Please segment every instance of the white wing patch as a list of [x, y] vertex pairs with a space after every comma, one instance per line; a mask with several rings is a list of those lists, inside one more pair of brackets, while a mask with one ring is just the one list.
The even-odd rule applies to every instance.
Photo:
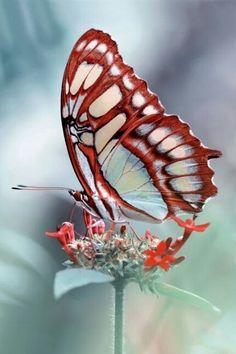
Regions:
[[69, 116], [69, 112], [67, 104], [65, 104], [62, 110], [62, 116], [63, 118], [67, 118]]
[[87, 113], [86, 112], [84, 113], [80, 116], [79, 121], [82, 123], [88, 120]]
[[73, 80], [71, 84], [70, 91], [72, 95], [75, 95], [79, 90], [85, 79], [91, 70], [94, 66], [94, 64], [89, 64], [86, 62], [82, 62], [77, 69], [77, 70], [74, 76]]
[[126, 89], [131, 90], [134, 88], [134, 85], [131, 81], [128, 75], [125, 75], [122, 79], [123, 82]]
[[65, 87], [65, 92], [67, 96], [69, 92], [69, 85], [68, 80], [66, 80]]
[[76, 118], [79, 110], [82, 104], [85, 97], [85, 95], [79, 95], [75, 104], [73, 108], [72, 115], [73, 118]]
[[87, 41], [85, 40], [83, 41], [77, 46], [76, 51], [79, 51], [83, 49], [87, 43]]
[[77, 131], [72, 125], [70, 128], [71, 138], [73, 143], [78, 143], [78, 138]]
[[182, 141], [182, 137], [180, 135], [174, 134], [165, 139], [158, 145], [157, 149], [162, 153], [166, 152], [170, 150], [179, 145]]
[[167, 166], [166, 167], [165, 169], [168, 174], [177, 176], [182, 175], [192, 174], [197, 172], [199, 167], [199, 163], [193, 159], [186, 159], [188, 160], [183, 160], [175, 162], [172, 163]]
[[181, 177], [173, 178], [170, 182], [172, 186], [176, 191], [183, 192], [193, 192], [198, 190], [201, 189], [202, 185], [201, 179], [197, 176], [183, 176], [185, 177]]
[[200, 194], [192, 194], [188, 193], [190, 194], [182, 194], [183, 199], [186, 201], [191, 203], [194, 202], [196, 203], [200, 201], [202, 197], [201, 196]]
[[153, 105], [149, 105], [145, 107], [143, 111], [143, 114], [148, 115], [154, 114], [159, 112], [158, 111]]
[[190, 145], [185, 144], [180, 146], [179, 146], [174, 149], [173, 150], [169, 152], [170, 157], [175, 158], [175, 159], [188, 157], [194, 154], [194, 148]]
[[85, 132], [83, 133], [82, 133], [80, 138], [83, 143], [88, 146], [93, 146], [93, 133]]
[[84, 89], [88, 89], [89, 87], [93, 85], [100, 76], [102, 74], [103, 68], [101, 65], [97, 64], [95, 64], [91, 71], [89, 73], [84, 83]]
[[98, 44], [98, 40], [95, 39], [93, 40], [87, 45], [86, 50], [90, 50], [94, 49], [97, 45]]
[[139, 92], [135, 92], [132, 98], [132, 103], [134, 107], [138, 107], [137, 108], [142, 106], [142, 104], [143, 106], [146, 100], [144, 96]]
[[110, 69], [110, 74], [113, 76], [118, 76], [121, 72], [117, 65], [115, 64], [113, 64]]
[[126, 121], [126, 114], [122, 113], [114, 117], [113, 119], [103, 126], [96, 132], [95, 137], [95, 147], [98, 153], [102, 152], [101, 151], [117, 131], [123, 126]]
[[114, 84], [110, 87], [100, 96], [90, 105], [89, 110], [90, 114], [94, 117], [97, 118], [104, 115], [116, 105], [122, 98], [122, 94], [118, 85]]
[[105, 53], [107, 50], [107, 45], [105, 43], [101, 43], [97, 46], [96, 50], [100, 52], [101, 53]]
[[108, 65], [111, 65], [113, 61], [113, 56], [112, 52], [107, 52], [106, 54], [106, 58]]
[[159, 142], [163, 140], [166, 136], [168, 136], [171, 132], [170, 128], [162, 127], [163, 128], [158, 128], [152, 131], [153, 132], [148, 135], [148, 141], [151, 145], [155, 145]]
[[140, 125], [138, 126], [140, 127], [136, 128], [135, 132], [139, 135], [141, 136], [145, 135], [150, 132], [155, 128], [156, 124], [154, 123], [144, 123]]
[[69, 112], [71, 115], [72, 110], [73, 111], [76, 100], [76, 98], [71, 98], [70, 96], [69, 100], [68, 104], [69, 102]]

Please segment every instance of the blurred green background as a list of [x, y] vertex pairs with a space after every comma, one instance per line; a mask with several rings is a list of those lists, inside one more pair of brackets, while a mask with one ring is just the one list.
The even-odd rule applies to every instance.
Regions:
[[[64, 67], [71, 49], [77, 39], [83, 32], [92, 27], [107, 31], [114, 37], [125, 60], [134, 67], [138, 75], [146, 79], [151, 89], [158, 94], [168, 113], [175, 113], [191, 124], [192, 130], [207, 146], [223, 150], [223, 158], [212, 163], [216, 171], [215, 182], [219, 188], [219, 195], [209, 203], [198, 220], [211, 222], [211, 227], [203, 235], [195, 233], [182, 252], [188, 259], [164, 277], [164, 281], [196, 293], [208, 299], [223, 310], [220, 317], [178, 302], [141, 293], [137, 286], [131, 284], [126, 291], [126, 342], [127, 354], [236, 354], [236, 301], [235, 260], [236, 248], [235, 225], [236, 113], [236, 1], [193, 1], [173, 0], [145, 1], [0, 0], [0, 103], [1, 125], [0, 134], [1, 178], [0, 202], [1, 216], [0, 259], [0, 352], [4, 354], [97, 354], [112, 353], [112, 320], [113, 292], [109, 285], [88, 286], [77, 291], [72, 291], [56, 303], [53, 298], [52, 287], [55, 272], [60, 270], [65, 257], [56, 241], [44, 237], [44, 231], [55, 230], [55, 226], [68, 219], [72, 204], [71, 198], [63, 193], [37, 193], [12, 191], [10, 187], [19, 183], [35, 185], [61, 185], [78, 188], [78, 184], [67, 154], [60, 121], [60, 90]], [[150, 227], [159, 235], [165, 237], [174, 230], [171, 224]], [[83, 229], [79, 211], [77, 211], [77, 230]], [[141, 232], [148, 226], [141, 224], [135, 227]]]

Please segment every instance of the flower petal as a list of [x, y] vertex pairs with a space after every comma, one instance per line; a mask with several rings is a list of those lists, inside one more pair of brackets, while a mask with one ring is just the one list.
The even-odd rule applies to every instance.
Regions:
[[199, 232], [203, 232], [207, 229], [210, 224], [210, 223], [201, 224], [197, 226], [194, 220], [196, 219], [189, 219], [185, 220], [185, 221], [174, 215], [170, 217], [181, 227], [186, 228], [184, 229], [192, 232], [194, 231]]
[[142, 254], [143, 254], [149, 257], [155, 257], [156, 255], [156, 251], [154, 250], [149, 249], [145, 250]]
[[59, 236], [59, 232], [45, 232], [45, 235], [49, 237], [51, 237], [58, 238]]
[[167, 262], [163, 260], [163, 261], [158, 264], [160, 267], [166, 271], [168, 271], [170, 268], [170, 264]]
[[174, 259], [176, 260], [172, 261], [172, 265], [173, 263], [175, 265], [180, 263], [185, 260], [185, 257], [184, 256], [180, 256], [180, 257]]
[[210, 223], [205, 223], [207, 224], [195, 225], [194, 227], [194, 231], [199, 232], [203, 232], [209, 227]]
[[157, 245], [156, 249], [156, 253], [157, 255], [161, 255], [166, 252], [166, 247], [167, 249], [166, 245], [166, 241], [164, 240], [163, 240]]
[[153, 267], [158, 265], [159, 261], [159, 260], [154, 257], [149, 257], [151, 258], [146, 258], [144, 262], [144, 266], [147, 267]]
[[174, 215], [172, 215], [171, 218], [172, 219], [181, 227], [185, 228], [187, 225], [186, 226], [186, 221], [185, 221]]

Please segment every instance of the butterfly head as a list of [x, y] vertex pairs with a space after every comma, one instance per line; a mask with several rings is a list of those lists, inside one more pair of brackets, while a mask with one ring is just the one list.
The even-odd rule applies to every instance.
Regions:
[[90, 202], [90, 198], [88, 196], [85, 192], [81, 191], [70, 190], [69, 193], [75, 200], [77, 202], [85, 206], [86, 206], [91, 203], [88, 202]]
[[69, 193], [81, 207], [85, 210], [90, 214], [96, 217], [97, 217], [101, 216], [96, 212], [96, 208], [94, 204], [93, 198], [87, 195], [84, 191], [80, 191], [70, 190]]
[[79, 191], [71, 190], [69, 190], [69, 194], [74, 198], [76, 202], [81, 202], [82, 204], [83, 200], [83, 195], [84, 193]]

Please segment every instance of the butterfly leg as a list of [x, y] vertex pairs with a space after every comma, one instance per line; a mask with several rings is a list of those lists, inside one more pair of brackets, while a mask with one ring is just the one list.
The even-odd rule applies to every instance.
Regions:
[[137, 239], [141, 241], [141, 239], [138, 235], [133, 227], [129, 221], [126, 222], [128, 226], [133, 233]]
[[116, 225], [113, 221], [110, 225], [109, 229], [106, 233], [105, 239], [106, 241], [110, 239], [110, 237], [111, 237]]
[[93, 236], [92, 227], [93, 222], [92, 215], [89, 213], [84, 209], [83, 210], [83, 216], [86, 228], [86, 237], [87, 235], [91, 238]]
[[98, 220], [93, 219], [91, 214], [88, 211], [84, 210], [83, 213], [85, 224], [87, 229], [87, 233], [91, 239], [95, 233], [100, 235], [105, 233], [105, 224], [103, 220], [102, 219]]

